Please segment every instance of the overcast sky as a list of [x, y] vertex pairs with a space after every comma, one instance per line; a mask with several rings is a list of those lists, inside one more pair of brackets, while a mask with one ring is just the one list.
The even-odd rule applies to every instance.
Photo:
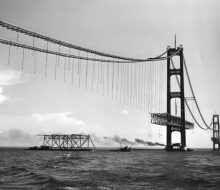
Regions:
[[[87, 47], [110, 53], [131, 57], [138, 57], [143, 58], [158, 55], [166, 50], [167, 45], [173, 46], [175, 32], [177, 36], [177, 45], [183, 44], [184, 53], [196, 96], [206, 120], [210, 123], [213, 113], [219, 113], [220, 101], [220, 92], [219, 88], [220, 76], [219, 56], [220, 42], [220, 12], [220, 2], [216, 0], [135, 0], [62, 0], [21, 0], [17, 1], [7, 0], [0, 0], [0, 17], [3, 21], [7, 21], [19, 26], [60, 39]], [[17, 130], [26, 135], [19, 135], [23, 138], [29, 135], [60, 132], [65, 133], [90, 133], [101, 137], [118, 135], [133, 141], [136, 138], [141, 138], [147, 141], [151, 141], [165, 143], [165, 126], [163, 130], [163, 136], [159, 139], [157, 126], [152, 126], [153, 138], [148, 138], [146, 114], [93, 93], [87, 92], [61, 80], [54, 81], [53, 77], [44, 78], [44, 74], [39, 71], [34, 75], [31, 69], [33, 65], [33, 59], [25, 58], [25, 71], [20, 70], [21, 58], [16, 54], [22, 54], [22, 50], [12, 49], [12, 64], [8, 65], [8, 47], [0, 44], [0, 136], [10, 136], [9, 133]], [[201, 130], [196, 125], [194, 130], [187, 132], [187, 147], [212, 147], [211, 132]], [[0, 145], [15, 145], [15, 143], [5, 139], [0, 141]], [[7, 37], [14, 34], [7, 34], [4, 29], [0, 28], [0, 37]], [[27, 145], [35, 143], [28, 138]], [[42, 64], [40, 56], [37, 64]], [[22, 141], [22, 146], [26, 143]]]

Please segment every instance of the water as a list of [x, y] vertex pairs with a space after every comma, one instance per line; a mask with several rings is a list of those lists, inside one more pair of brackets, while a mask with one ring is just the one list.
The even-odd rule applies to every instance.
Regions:
[[69, 190], [74, 189], [98, 189], [102, 190], [115, 189], [127, 190], [128, 189], [213, 189], [220, 189], [220, 152], [206, 151], [182, 152], [168, 152], [161, 150], [139, 150], [131, 152], [113, 152], [101, 150], [90, 152], [48, 151], [34, 151], [18, 149], [0, 149], [0, 189], [64, 189]]

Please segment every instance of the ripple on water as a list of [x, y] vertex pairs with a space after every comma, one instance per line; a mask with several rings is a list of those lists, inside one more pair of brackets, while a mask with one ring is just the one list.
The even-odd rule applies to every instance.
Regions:
[[220, 153], [196, 151], [191, 153], [169, 153], [162, 151], [134, 151], [131, 153], [114, 153], [107, 151], [80, 152], [42, 151], [27, 151], [14, 149], [13, 151], [1, 150], [0, 165], [0, 189], [89, 189], [176, 189], [218, 189], [220, 186]]

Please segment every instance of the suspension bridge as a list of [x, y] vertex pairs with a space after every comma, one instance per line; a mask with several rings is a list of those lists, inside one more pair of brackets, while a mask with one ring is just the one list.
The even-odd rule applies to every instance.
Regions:
[[[178, 150], [186, 150], [186, 130], [193, 130], [194, 124], [186, 119], [187, 116], [197, 124], [195, 125], [204, 130], [213, 130], [213, 150], [217, 145], [220, 150], [219, 133], [219, 120], [217, 115], [214, 115], [210, 125], [205, 121], [196, 98], [192, 85], [184, 56], [184, 49], [181, 45], [176, 48], [176, 42], [174, 47], [167, 47], [166, 51], [157, 56], [153, 56], [149, 58], [134, 58], [111, 54], [87, 48], [44, 35], [4, 21], [0, 21], [1, 31], [6, 33], [10, 33], [11, 38], [7, 37], [0, 38], [0, 44], [8, 45], [8, 65], [12, 64], [11, 61], [15, 48], [21, 54], [20, 69], [23, 70], [31, 65], [25, 64], [25, 58], [31, 51], [33, 62], [33, 73], [44, 72], [44, 76], [47, 77], [53, 73], [54, 80], [62, 80], [78, 87], [105, 97], [145, 113], [147, 118], [150, 114], [150, 123], [159, 126], [159, 136], [162, 136], [161, 126], [166, 126], [167, 131], [166, 138], [166, 150], [174, 150], [176, 145], [172, 141], [172, 132], [180, 132], [180, 140], [178, 144]], [[185, 97], [185, 77], [186, 77], [189, 86], [191, 97]], [[190, 105], [189, 101], [195, 105], [198, 115], [194, 114]], [[148, 129], [148, 138], [151, 138], [151, 125], [147, 125]], [[45, 57], [44, 63], [38, 60], [41, 55]], [[40, 64], [44, 64], [44, 71], [38, 69]]]

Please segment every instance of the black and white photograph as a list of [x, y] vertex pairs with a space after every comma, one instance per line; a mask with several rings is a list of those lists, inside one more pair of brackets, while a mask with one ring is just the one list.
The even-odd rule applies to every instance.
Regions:
[[0, 190], [220, 190], [220, 185], [220, 59], [220, 0], [0, 0]]

